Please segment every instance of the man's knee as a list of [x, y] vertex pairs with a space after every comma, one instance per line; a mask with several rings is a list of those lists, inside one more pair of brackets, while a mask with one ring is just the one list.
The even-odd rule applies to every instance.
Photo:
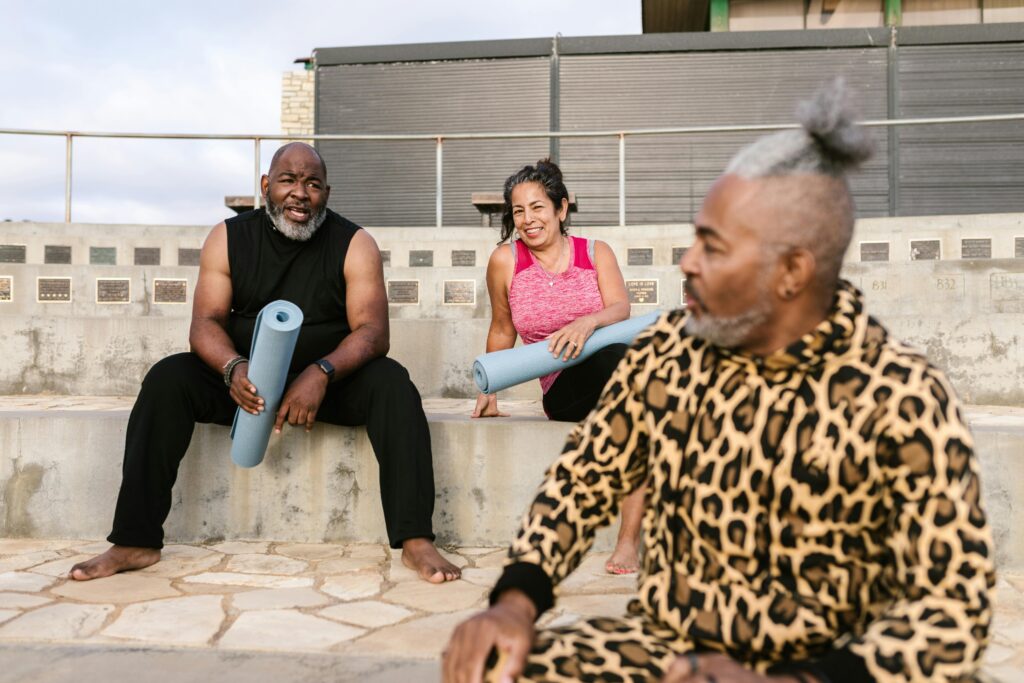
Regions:
[[373, 387], [392, 389], [404, 389], [412, 383], [407, 369], [396, 361], [387, 357], [374, 359], [365, 365], [362, 371]]
[[189, 352], [175, 354], [164, 358], [151, 367], [144, 378], [142, 384], [145, 390], [159, 390], [172, 388], [186, 382], [198, 372], [202, 372], [202, 361], [196, 356]]

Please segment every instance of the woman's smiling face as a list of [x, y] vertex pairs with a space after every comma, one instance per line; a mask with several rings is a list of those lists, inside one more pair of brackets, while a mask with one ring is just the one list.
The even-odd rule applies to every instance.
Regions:
[[561, 237], [561, 225], [565, 218], [568, 207], [565, 201], [558, 211], [539, 182], [525, 182], [515, 186], [511, 193], [512, 215], [516, 231], [528, 248], [535, 249], [542, 248], [556, 242]]

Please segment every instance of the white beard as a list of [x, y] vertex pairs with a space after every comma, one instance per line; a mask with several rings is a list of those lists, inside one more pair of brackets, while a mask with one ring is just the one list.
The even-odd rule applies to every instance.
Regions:
[[326, 218], [326, 207], [323, 207], [305, 223], [296, 223], [285, 218], [283, 208], [266, 199], [266, 206], [267, 214], [275, 228], [286, 237], [295, 241], [305, 242], [310, 239], [324, 222]]
[[691, 316], [684, 327], [686, 332], [711, 344], [724, 348], [736, 348], [746, 342], [754, 331], [765, 323], [771, 317], [771, 304], [768, 296], [763, 296], [757, 303], [748, 310], [735, 316], [727, 318], [718, 318], [710, 315], [705, 311], [701, 319]]

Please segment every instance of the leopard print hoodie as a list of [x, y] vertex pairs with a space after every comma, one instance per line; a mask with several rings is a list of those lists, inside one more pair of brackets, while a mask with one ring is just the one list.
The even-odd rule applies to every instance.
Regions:
[[944, 374], [918, 353], [888, 337], [886, 330], [864, 312], [862, 295], [849, 283], [841, 282], [829, 318], [791, 346], [762, 359], [716, 347], [682, 332], [688, 315], [682, 309], [666, 313], [633, 344], [591, 415], [572, 430], [561, 457], [551, 466], [509, 552], [510, 565], [498, 587], [514, 586], [515, 566], [543, 570], [546, 588], [523, 587], [541, 607], [551, 604], [551, 589], [574, 569], [592, 543], [594, 531], [616, 516], [619, 500], [642, 483], [649, 491], [643, 526], [643, 561], [631, 612], [678, 639], [681, 651], [694, 648], [724, 652], [762, 672], [803, 664], [835, 681], [867, 678], [898, 681], [967, 679], [975, 672], [988, 637], [994, 580], [990, 532], [980, 501], [978, 467], [958, 401]]

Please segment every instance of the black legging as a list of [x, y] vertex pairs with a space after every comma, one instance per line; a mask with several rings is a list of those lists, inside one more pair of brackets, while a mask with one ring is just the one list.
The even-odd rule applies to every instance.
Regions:
[[624, 356], [628, 348], [626, 344], [612, 344], [597, 351], [582, 363], [563, 370], [543, 398], [542, 402], [545, 412], [550, 419], [559, 421], [578, 422], [585, 418], [595, 406], [605, 386], [619, 362]]
[[[122, 546], [161, 548], [163, 544], [163, 525], [171, 506], [171, 491], [197, 422], [230, 425], [237, 408], [220, 376], [193, 353], [180, 353], [160, 360], [148, 372], [130, 416], [127, 428], [122, 480], [109, 541]], [[330, 385], [315, 418], [320, 422], [347, 426], [366, 425], [368, 436], [379, 464], [381, 494], [388, 537], [393, 548], [399, 548], [405, 539], [424, 537], [433, 540], [431, 525], [434, 500], [434, 487], [429, 432], [420, 397], [405, 368], [390, 358], [378, 358]]]

